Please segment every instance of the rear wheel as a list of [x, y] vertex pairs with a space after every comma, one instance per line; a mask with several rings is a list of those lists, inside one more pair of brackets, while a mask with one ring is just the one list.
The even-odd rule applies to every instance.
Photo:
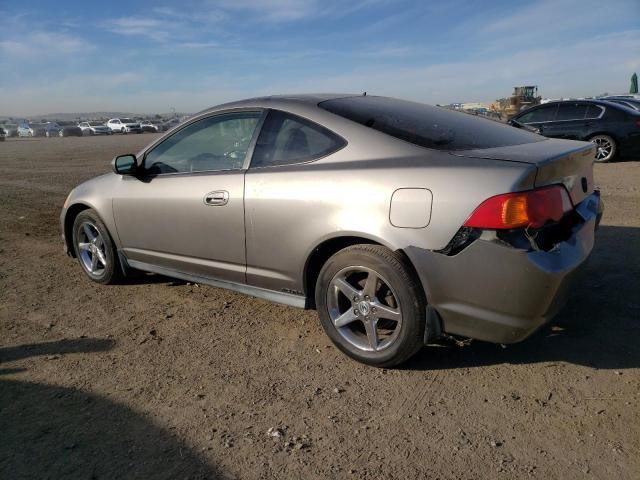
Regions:
[[73, 243], [76, 255], [83, 270], [90, 279], [98, 283], [107, 284], [117, 283], [122, 277], [114, 243], [107, 229], [94, 210], [88, 209], [79, 213], [74, 222], [73, 229]]
[[426, 302], [421, 287], [401, 256], [379, 245], [354, 245], [338, 252], [327, 261], [321, 270], [316, 287], [316, 303], [323, 328], [337, 347], [352, 358], [367, 364], [380, 367], [388, 367], [400, 364], [416, 353], [423, 344]]
[[589, 139], [592, 143], [596, 144], [596, 162], [600, 162], [602, 163], [611, 161], [615, 156], [617, 152], [617, 146], [615, 140], [611, 137], [607, 135], [596, 135]]

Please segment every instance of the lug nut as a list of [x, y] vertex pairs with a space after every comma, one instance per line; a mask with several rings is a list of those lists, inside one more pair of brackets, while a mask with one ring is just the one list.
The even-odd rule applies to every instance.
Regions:
[[364, 295], [366, 296], [364, 297], [366, 301], [369, 301], [370, 297], [368, 295]]
[[355, 315], [359, 315], [359, 311], [358, 309], [354, 309], [354, 313]]
[[372, 307], [372, 313], [376, 313], [376, 307]]
[[356, 295], [353, 296], [353, 301], [356, 302], [358, 301], [358, 296]]

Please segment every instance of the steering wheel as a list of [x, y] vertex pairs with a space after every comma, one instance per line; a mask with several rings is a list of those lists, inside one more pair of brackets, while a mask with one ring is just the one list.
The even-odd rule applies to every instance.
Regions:
[[[210, 168], [215, 164], [220, 162], [224, 157], [210, 153], [206, 152], [198, 155], [190, 159], [189, 164], [190, 172], [196, 172], [206, 170], [215, 170], [215, 168]], [[206, 168], [202, 168], [202, 164], [206, 164]]]

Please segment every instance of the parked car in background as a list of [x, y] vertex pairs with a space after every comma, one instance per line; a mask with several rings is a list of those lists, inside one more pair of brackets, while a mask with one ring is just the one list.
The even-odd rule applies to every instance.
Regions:
[[606, 101], [613, 103], [619, 104], [633, 109], [637, 111], [640, 111], [640, 100], [621, 98], [607, 98]]
[[45, 136], [50, 138], [53, 137], [62, 136], [62, 129], [64, 128], [57, 123], [55, 122], [47, 122], [43, 124], [44, 128]]
[[110, 119], [106, 124], [113, 133], [120, 133], [124, 134], [131, 133], [142, 133], [142, 129], [140, 123], [128, 118], [124, 118], [120, 119], [116, 118], [114, 119]]
[[6, 136], [7, 137], [17, 137], [18, 135], [18, 125], [16, 124], [2, 124], [1, 127], [5, 130]]
[[627, 94], [607, 95], [605, 96], [597, 97], [597, 99], [601, 100], [620, 99], [624, 99], [640, 101], [640, 94], [632, 94]]
[[2, 127], [4, 126], [0, 126], [0, 141], [5, 141], [6, 135], [7, 137], [7, 133], [6, 130]]
[[83, 132], [81, 128], [74, 122], [59, 122], [58, 127], [59, 125], [59, 133], [58, 133], [60, 137], [77, 136], [83, 136]]
[[19, 137], [31, 137], [35, 136], [36, 130], [32, 129], [28, 122], [23, 122], [18, 125], [18, 127], [17, 132]]
[[481, 117], [386, 97], [331, 95], [300, 95], [252, 99], [223, 105], [201, 112], [138, 153], [114, 158], [112, 173], [89, 180], [72, 190], [64, 204], [60, 220], [66, 252], [76, 257], [88, 278], [101, 284], [115, 283], [133, 269], [214, 285], [297, 307], [317, 308], [323, 329], [338, 348], [358, 361], [377, 366], [395, 366], [444, 333], [499, 343], [522, 341], [551, 319], [561, 307], [580, 268], [591, 253], [602, 208], [593, 180], [594, 144], [548, 138]]
[[112, 132], [110, 128], [102, 122], [81, 122], [77, 125], [82, 129], [84, 135], [92, 135], [111, 134]]
[[156, 133], [160, 131], [160, 128], [156, 125], [149, 121], [145, 121], [141, 122], [141, 127], [143, 132], [147, 132]]
[[161, 131], [166, 131], [170, 130], [181, 123], [179, 118], [175, 117], [166, 121], [161, 124]]
[[48, 137], [59, 136], [60, 128], [57, 124], [50, 122], [44, 123], [24, 123], [19, 126], [18, 131], [18, 135], [22, 137], [41, 137], [45, 136]]
[[536, 128], [543, 136], [555, 138], [591, 141], [597, 145], [596, 156], [596, 162], [607, 162], [612, 160], [618, 155], [632, 156], [640, 154], [640, 112], [626, 106], [604, 100], [572, 100], [570, 101], [556, 101], [532, 107], [519, 113], [510, 122], [513, 126], [525, 125]]

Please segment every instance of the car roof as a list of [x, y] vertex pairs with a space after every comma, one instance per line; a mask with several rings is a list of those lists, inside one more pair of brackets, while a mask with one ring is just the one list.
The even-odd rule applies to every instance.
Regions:
[[285, 109], [293, 104], [305, 106], [315, 106], [323, 101], [348, 97], [359, 96], [359, 94], [317, 93], [310, 93], [308, 94], [276, 95], [257, 97], [226, 103], [208, 108], [198, 113], [194, 116], [214, 111], [225, 109], [242, 108], [264, 106], [268, 106], [276, 109], [280, 108]]
[[556, 100], [548, 102], [544, 104], [538, 105], [537, 106], [549, 105], [567, 103], [586, 103], [599, 104], [604, 106], [612, 104], [604, 100], [596, 99], [576, 99], [574, 100], [570, 99], [565, 100]]

